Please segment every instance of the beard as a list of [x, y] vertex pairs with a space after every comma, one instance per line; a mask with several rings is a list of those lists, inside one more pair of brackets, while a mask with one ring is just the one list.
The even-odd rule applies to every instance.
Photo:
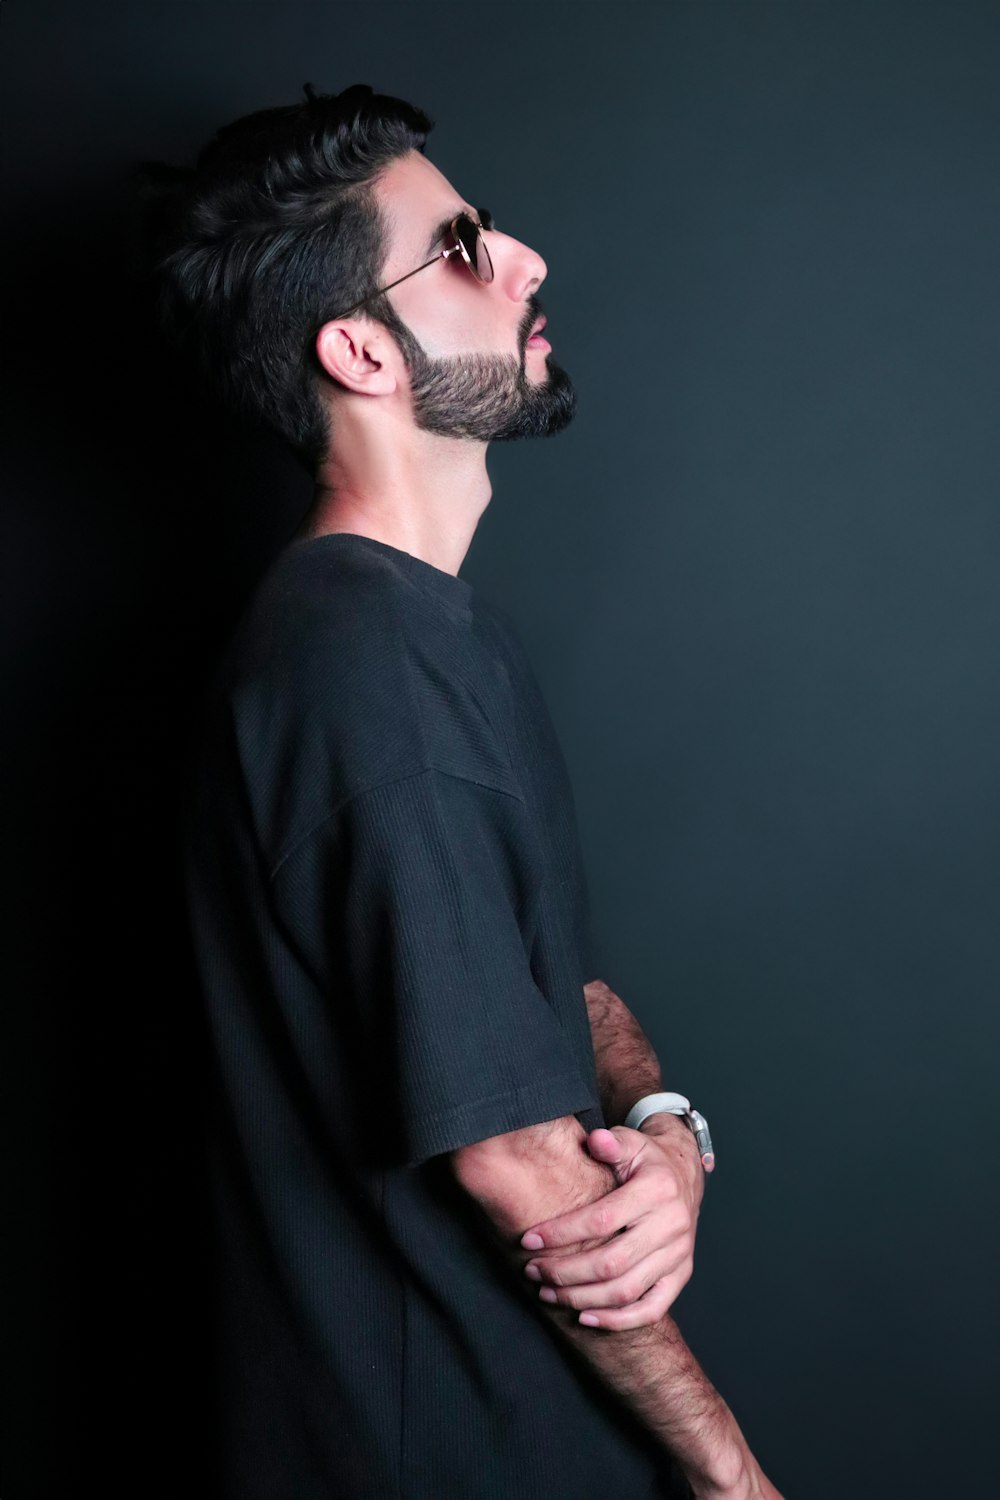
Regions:
[[547, 375], [534, 382], [527, 379], [524, 363], [511, 355], [470, 354], [429, 359], [422, 355], [410, 371], [414, 421], [417, 428], [443, 435], [490, 441], [549, 436], [566, 428], [576, 412], [576, 391], [566, 371], [546, 356]]
[[498, 355], [477, 353], [431, 357], [398, 316], [387, 320], [398, 342], [410, 375], [414, 422], [418, 429], [445, 436], [474, 439], [485, 442], [549, 436], [562, 430], [572, 421], [577, 405], [576, 392], [568, 373], [546, 354], [545, 373], [536, 380], [527, 379], [526, 359], [537, 359], [537, 355]]

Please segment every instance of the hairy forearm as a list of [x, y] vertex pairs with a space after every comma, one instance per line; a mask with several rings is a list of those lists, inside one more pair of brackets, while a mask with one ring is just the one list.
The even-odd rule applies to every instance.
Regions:
[[[622, 1124], [632, 1105], [645, 1095], [663, 1090], [661, 1067], [652, 1044], [624, 1002], [603, 980], [592, 980], [584, 986], [596, 1064], [599, 1094], [605, 1121], [608, 1126]], [[641, 1127], [642, 1133], [658, 1135], [671, 1150], [678, 1168], [692, 1177], [700, 1201], [702, 1168], [697, 1144], [690, 1128], [679, 1115], [660, 1112], [646, 1118]]]
[[[569, 1342], [624, 1398], [629, 1406], [677, 1458], [698, 1497], [723, 1493], [755, 1495], [758, 1467], [729, 1407], [701, 1369], [673, 1319], [665, 1314], [657, 1323], [632, 1330], [588, 1329], [572, 1321], [573, 1311], [555, 1306], [547, 1308]], [[599, 1094], [606, 1125], [622, 1125], [633, 1104], [644, 1095], [663, 1091], [662, 1071], [654, 1047], [622, 999], [602, 980], [591, 980], [584, 987], [594, 1051]], [[687, 1178], [697, 1213], [705, 1186], [698, 1144], [685, 1119], [670, 1112], [656, 1112], [639, 1125], [643, 1134], [655, 1135], [672, 1158], [679, 1178]], [[520, 1251], [521, 1264], [532, 1252]]]
[[[697, 1492], [734, 1485], [752, 1456], [732, 1413], [697, 1362], [673, 1319], [667, 1314], [654, 1324], [624, 1331], [580, 1326], [574, 1309], [539, 1301], [536, 1306], [559, 1328], [562, 1336], [678, 1461]], [[520, 1234], [551, 1211], [598, 1200], [617, 1186], [613, 1169], [588, 1155], [583, 1130], [561, 1156], [515, 1163], [505, 1158], [483, 1163], [465, 1185], [485, 1213], [494, 1241], [518, 1276], [521, 1292], [527, 1291], [522, 1268], [535, 1253], [520, 1247]], [[604, 1242], [584, 1241], [580, 1249]]]
[[735, 1485], [753, 1463], [751, 1452], [731, 1410], [703, 1371], [669, 1312], [652, 1325], [631, 1330], [590, 1329], [573, 1321], [572, 1310], [546, 1305], [546, 1310], [560, 1325], [564, 1336], [676, 1459], [697, 1494], [712, 1489], [723, 1491]]
[[644, 1094], [662, 1091], [662, 1073], [656, 1053], [638, 1022], [618, 995], [602, 980], [592, 980], [584, 987], [595, 1057], [600, 1098], [605, 1120], [609, 1126], [622, 1123], [631, 1106]]

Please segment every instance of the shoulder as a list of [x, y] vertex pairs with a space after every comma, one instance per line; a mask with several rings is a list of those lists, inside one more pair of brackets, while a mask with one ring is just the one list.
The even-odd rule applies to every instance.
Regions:
[[[342, 653], [377, 645], [381, 631], [417, 632], [432, 614], [430, 603], [386, 555], [358, 547], [318, 545], [316, 539], [287, 546], [273, 561], [256, 588], [238, 628], [236, 646], [244, 666], [260, 668], [295, 665], [305, 670], [320, 670], [344, 658], [328, 651], [332, 644], [340, 647]], [[318, 538], [327, 545], [344, 538]]]
[[477, 624], [484, 637], [502, 665], [506, 676], [515, 685], [519, 683], [537, 685], [537, 680], [531, 656], [523, 641], [520, 627], [513, 615], [506, 609], [493, 601], [482, 600], [477, 607]]
[[363, 704], [370, 711], [400, 703], [399, 694], [412, 663], [434, 655], [444, 661], [462, 654], [464, 622], [418, 588], [390, 558], [366, 548], [316, 545], [296, 543], [279, 554], [258, 585], [232, 639], [228, 677], [234, 695], [260, 686], [287, 706], [297, 703], [308, 711], [318, 704], [334, 704], [342, 715]]
[[471, 629], [469, 615], [432, 596], [392, 560], [368, 548], [293, 545], [276, 559], [257, 587], [233, 637], [220, 686], [265, 845], [273, 851], [297, 836], [301, 828], [364, 788], [405, 777], [431, 766], [507, 790], [515, 790], [495, 672]]

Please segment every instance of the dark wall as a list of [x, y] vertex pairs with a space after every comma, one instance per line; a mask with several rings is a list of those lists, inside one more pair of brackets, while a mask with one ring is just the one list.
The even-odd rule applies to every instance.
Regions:
[[362, 81], [420, 104], [438, 122], [427, 151], [458, 188], [546, 257], [548, 336], [580, 391], [577, 421], [551, 442], [491, 448], [493, 495], [462, 574], [515, 613], [548, 694], [576, 787], [604, 972], [654, 1038], [666, 1078], [708, 1116], [719, 1156], [700, 1218], [695, 1274], [673, 1312], [787, 1500], [916, 1500], [985, 1495], [995, 1475], [988, 1383], [997, 1317], [998, 704], [998, 201], [1000, 6], [965, 3], [460, 4], [6, 4], [0, 9], [4, 103], [5, 497], [3, 524], [7, 830], [5, 1062], [4, 1500], [76, 1497], [86, 1477], [108, 1498], [192, 1494], [209, 1428], [205, 1219], [199, 1149], [202, 1039], [176, 882], [176, 789], [207, 663], [251, 586], [309, 502], [308, 480], [276, 446], [203, 409], [150, 338], [142, 297], [128, 277], [128, 164], [145, 156], [186, 160], [218, 125], [249, 110]]

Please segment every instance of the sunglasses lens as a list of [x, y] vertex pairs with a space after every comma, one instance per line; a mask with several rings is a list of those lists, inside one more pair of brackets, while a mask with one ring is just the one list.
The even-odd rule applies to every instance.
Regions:
[[493, 278], [493, 268], [484, 239], [477, 225], [465, 214], [459, 216], [456, 225], [456, 230], [475, 273], [483, 282], [490, 282]]

